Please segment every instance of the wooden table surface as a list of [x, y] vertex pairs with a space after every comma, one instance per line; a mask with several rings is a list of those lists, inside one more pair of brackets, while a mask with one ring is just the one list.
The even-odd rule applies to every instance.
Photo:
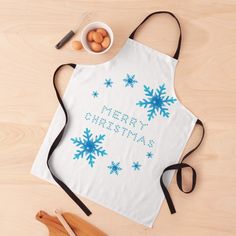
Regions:
[[[157, 236], [187, 235], [216, 236], [236, 235], [236, 115], [236, 79], [235, 75], [236, 61], [236, 2], [228, 0], [196, 0], [176, 1], [172, 0], [144, 1], [113, 1], [25, 0], [0, 0], [0, 66], [1, 70], [0, 89], [0, 139], [0, 215], [1, 235], [36, 236], [48, 235], [46, 227], [35, 220], [35, 214], [41, 209], [51, 213], [57, 208], [77, 214], [97, 226], [111, 236]], [[196, 169], [198, 173], [197, 187], [192, 194], [186, 195], [177, 190], [175, 178], [172, 182], [170, 190], [177, 208], [177, 214], [171, 216], [165, 201], [153, 229], [148, 229], [90, 201], [83, 199], [95, 214], [87, 218], [64, 193], [61, 189], [30, 175], [31, 166], [58, 104], [52, 87], [52, 74], [58, 65], [69, 62], [94, 64], [103, 62], [112, 58], [119, 50], [135, 26], [149, 13], [158, 10], [168, 10], [174, 12], [180, 20], [183, 31], [183, 43], [175, 79], [175, 85], [177, 96], [192, 112], [203, 120], [206, 127], [206, 136], [203, 144], [189, 161]], [[84, 51], [74, 52], [69, 44], [57, 51], [54, 46], [60, 38], [78, 23], [80, 15], [85, 12], [91, 13], [84, 24], [94, 21], [103, 21], [110, 25], [115, 35], [115, 41], [111, 50], [103, 56], [90, 55]], [[163, 15], [153, 17], [136, 36], [138, 40], [162, 52], [172, 55], [177, 42], [178, 30], [172, 18]], [[71, 69], [65, 69], [60, 75], [61, 79], [60, 86], [65, 87], [71, 73]], [[196, 131], [187, 148], [196, 143], [198, 130]]]

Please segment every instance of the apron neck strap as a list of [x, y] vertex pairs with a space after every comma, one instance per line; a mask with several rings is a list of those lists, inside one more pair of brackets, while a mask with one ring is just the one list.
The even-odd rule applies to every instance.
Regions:
[[153, 15], [158, 14], [168, 14], [172, 16], [176, 21], [178, 25], [180, 32], [178, 43], [178, 45], [175, 53], [173, 57], [174, 58], [177, 60], [178, 60], [180, 51], [182, 38], [181, 27], [179, 21], [176, 16], [172, 13], [167, 11], [156, 11], [158, 12], [154, 12], [148, 15], [135, 29], [130, 35], [129, 38], [134, 39], [135, 34], [136, 32], [143, 23], [149, 18]]

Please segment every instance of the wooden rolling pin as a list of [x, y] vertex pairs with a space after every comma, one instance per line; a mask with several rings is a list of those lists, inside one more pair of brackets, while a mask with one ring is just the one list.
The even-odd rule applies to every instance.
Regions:
[[[65, 212], [66, 213], [62, 213], [62, 215], [75, 234], [78, 236], [108, 236], [100, 230], [94, 226], [90, 224], [81, 218], [73, 214]], [[69, 235], [66, 230], [57, 218], [57, 217], [52, 216], [43, 211], [39, 211], [36, 216], [36, 219], [42, 223], [46, 225], [49, 231], [49, 236], [67, 236]]]

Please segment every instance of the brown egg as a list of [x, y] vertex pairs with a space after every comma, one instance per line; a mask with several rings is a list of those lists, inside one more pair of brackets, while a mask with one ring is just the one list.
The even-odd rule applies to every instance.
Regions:
[[91, 42], [90, 45], [91, 49], [95, 52], [99, 52], [103, 49], [102, 48], [101, 44], [95, 42]]
[[93, 33], [96, 31], [92, 30], [88, 32], [87, 36], [87, 40], [90, 42], [94, 41], [93, 40]]
[[108, 48], [110, 44], [110, 39], [107, 35], [106, 38], [105, 36], [101, 44], [103, 48]]
[[72, 42], [72, 46], [74, 50], [79, 50], [83, 48], [82, 43], [79, 41], [75, 40]]
[[102, 34], [101, 34], [98, 32], [94, 32], [92, 36], [94, 41], [98, 43], [101, 43], [103, 41], [103, 37]]
[[104, 37], [107, 36], [107, 31], [103, 28], [99, 28], [95, 31], [99, 33]]

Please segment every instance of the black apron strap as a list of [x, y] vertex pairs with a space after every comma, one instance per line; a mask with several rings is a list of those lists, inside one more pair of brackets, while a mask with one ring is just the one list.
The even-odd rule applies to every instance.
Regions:
[[58, 100], [64, 112], [65, 116], [65, 123], [63, 127], [54, 141], [50, 148], [47, 159], [47, 165], [50, 172], [53, 178], [59, 185], [74, 201], [84, 212], [87, 216], [91, 215], [92, 214], [91, 212], [84, 204], [70, 189], [67, 185], [54, 174], [50, 165], [50, 159], [52, 155], [53, 152], [56, 148], [60, 142], [62, 138], [64, 132], [68, 121], [68, 115], [66, 109], [64, 105], [61, 97], [58, 91], [56, 84], [56, 75], [57, 73], [63, 66], [68, 65], [72, 67], [73, 69], [77, 66], [74, 64], [63, 64], [58, 67], [54, 73], [53, 78], [53, 83], [56, 93]]
[[177, 18], [173, 13], [166, 11], [156, 11], [158, 12], [154, 12], [148, 15], [136, 28], [131, 34], [129, 37], [129, 38], [134, 39], [135, 34], [138, 29], [147, 19], [153, 15], [158, 14], [168, 14], [172, 16], [176, 21], [178, 25], [180, 32], [178, 43], [178, 45], [175, 53], [173, 57], [174, 58], [178, 60], [180, 51], [182, 38], [181, 27], [179, 22]]
[[[197, 175], [195, 170], [193, 167], [186, 163], [184, 163], [184, 160], [199, 147], [203, 140], [205, 134], [205, 130], [202, 122], [198, 119], [196, 122], [196, 124], [201, 126], [202, 128], [202, 135], [200, 140], [198, 144], [190, 151], [186, 154], [185, 154], [180, 163], [171, 165], [164, 169], [164, 170], [160, 178], [160, 183], [164, 194], [167, 201], [167, 203], [171, 213], [172, 214], [176, 213], [176, 211], [173, 202], [169, 193], [163, 181], [163, 177], [166, 171], [167, 172], [173, 170], [177, 170], [176, 181], [177, 179], [177, 184], [180, 190], [185, 193], [187, 194], [192, 192], [194, 190], [196, 183]], [[182, 169], [184, 169], [185, 168], [190, 168], [192, 171], [192, 185], [190, 190], [186, 191], [183, 189], [182, 182]]]

